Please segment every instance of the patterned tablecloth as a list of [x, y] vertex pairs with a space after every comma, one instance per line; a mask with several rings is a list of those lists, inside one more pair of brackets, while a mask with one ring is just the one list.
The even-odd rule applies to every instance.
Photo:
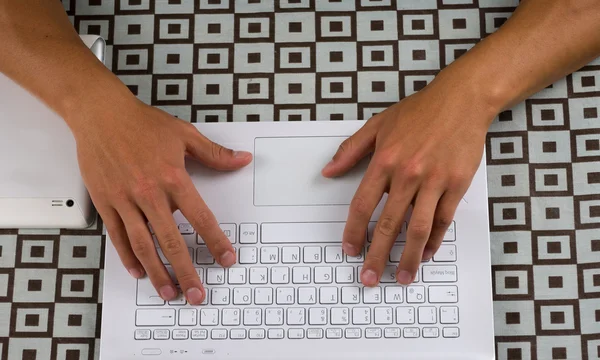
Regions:
[[[364, 119], [424, 87], [439, 71], [505, 22], [517, 5], [517, 0], [243, 0], [62, 0], [77, 32], [102, 35], [109, 42], [106, 63], [139, 98], [185, 120], [195, 121], [294, 121]], [[600, 61], [596, 61], [498, 116], [490, 130], [487, 145], [497, 359], [600, 359]], [[0, 230], [0, 358], [9, 360], [96, 359], [99, 352], [104, 238], [100, 221], [91, 231]]]

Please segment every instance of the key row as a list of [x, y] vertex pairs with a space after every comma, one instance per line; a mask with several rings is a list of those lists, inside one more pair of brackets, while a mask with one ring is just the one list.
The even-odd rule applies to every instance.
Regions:
[[205, 340], [209, 339], [216, 340], [223, 340], [227, 339], [238, 340], [251, 339], [251, 340], [274, 339], [340, 339], [344, 338], [349, 339], [365, 338], [369, 339], [390, 338], [437, 338], [441, 336], [445, 338], [458, 338], [460, 333], [459, 327], [445, 327], [441, 329], [437, 327], [407, 327], [403, 328], [395, 327], [369, 327], [364, 329], [360, 328], [325, 328], [291, 328], [285, 329], [277, 328], [264, 329], [260, 328], [244, 329], [185, 329], [135, 329], [134, 334], [134, 340], [170, 340]]
[[136, 309], [135, 326], [220, 326], [256, 326], [265, 325], [269, 326], [288, 325], [292, 326], [305, 325], [371, 325], [386, 325], [397, 324], [401, 325], [416, 324], [459, 324], [459, 309], [455, 306], [421, 306], [416, 308], [411, 306], [399, 306], [395, 308], [389, 306], [371, 307], [358, 306], [353, 308], [343, 307], [314, 307], [308, 308], [296, 307], [243, 308], [245, 309], [234, 308], [218, 309], [214, 308], [200, 309], [178, 309]]

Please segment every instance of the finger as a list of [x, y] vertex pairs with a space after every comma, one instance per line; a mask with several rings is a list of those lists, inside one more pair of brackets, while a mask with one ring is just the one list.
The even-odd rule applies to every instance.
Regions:
[[194, 129], [185, 141], [187, 152], [204, 164], [217, 170], [235, 170], [247, 165], [252, 159], [251, 153], [243, 151], [234, 151], [210, 140], [198, 131]]
[[221, 266], [228, 267], [234, 265], [236, 261], [235, 250], [219, 225], [215, 217], [197, 191], [190, 178], [181, 176], [181, 182], [182, 180], [181, 191], [172, 191], [173, 199], [178, 206], [182, 213], [202, 238], [206, 244], [210, 252], [216, 260]]
[[205, 291], [198, 275], [191, 260], [187, 246], [177, 227], [173, 217], [169, 203], [165, 195], [157, 195], [152, 202], [143, 202], [140, 204], [142, 209], [146, 215], [157, 237], [161, 250], [171, 265], [183, 294], [191, 305], [199, 305], [204, 299], [205, 295]]
[[150, 280], [159, 295], [166, 301], [174, 299], [177, 295], [177, 291], [171, 278], [165, 267], [159, 257], [153, 240], [144, 217], [138, 208], [132, 205], [128, 204], [119, 206], [117, 210], [124, 223], [132, 250], [138, 260], [142, 265]]
[[408, 226], [406, 244], [402, 253], [396, 277], [399, 283], [407, 285], [413, 282], [423, 257], [423, 251], [431, 233], [433, 219], [442, 191], [432, 187], [422, 187], [418, 192]]
[[144, 274], [144, 268], [137, 258], [133, 251], [124, 225], [118, 213], [112, 207], [101, 205], [96, 207], [105, 225], [111, 240], [120, 258], [123, 265], [134, 278], [141, 278]]
[[367, 170], [349, 206], [349, 212], [344, 230], [342, 241], [342, 247], [344, 252], [351, 256], [356, 256], [361, 253], [366, 237], [368, 225], [374, 211], [383, 196], [383, 191], [388, 181], [387, 176], [384, 174], [372, 164]]
[[373, 151], [378, 128], [376, 118], [368, 121], [354, 134], [342, 142], [338, 148], [332, 159], [322, 170], [322, 175], [326, 177], [332, 177], [339, 176], [346, 172], [356, 165], [363, 158]]
[[448, 228], [451, 224], [453, 220], [455, 212], [462, 198], [461, 192], [446, 191], [442, 196], [438, 204], [434, 217], [430, 236], [423, 253], [423, 259], [426, 260], [431, 259], [438, 250], [442, 243], [445, 234]]
[[405, 219], [405, 215], [416, 189], [416, 185], [410, 186], [404, 182], [393, 184], [383, 210], [378, 220], [374, 230], [372, 241], [365, 259], [361, 281], [367, 286], [376, 286], [382, 275], [388, 260], [391, 249], [397, 238]]

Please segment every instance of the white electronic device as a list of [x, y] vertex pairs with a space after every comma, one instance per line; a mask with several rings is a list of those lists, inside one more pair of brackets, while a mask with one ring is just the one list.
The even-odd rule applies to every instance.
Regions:
[[[236, 250], [238, 262], [227, 270], [216, 264], [205, 246], [179, 211], [174, 214], [195, 266], [207, 290], [207, 298], [204, 305], [190, 306], [183, 297], [166, 303], [160, 298], [147, 277], [137, 280], [131, 277], [123, 266], [109, 236], [106, 241], [100, 355], [101, 360], [157, 359], [272, 360], [429, 359], [494, 360], [494, 337], [486, 171], [484, 157], [445, 237], [442, 247], [431, 261], [422, 263], [417, 280], [410, 287], [395, 283], [395, 273], [406, 236], [406, 223], [393, 248], [380, 286], [366, 289], [358, 279], [365, 255], [350, 258], [341, 251], [341, 238], [350, 203], [368, 164], [368, 158], [347, 175], [334, 179], [324, 179], [320, 172], [343, 140], [360, 128], [362, 121], [316, 121], [294, 123], [282, 122], [196, 124], [200, 131], [213, 140], [233, 149], [251, 151], [254, 157], [248, 166], [233, 172], [216, 172], [190, 160], [188, 170], [199, 192], [217, 218]], [[385, 196], [372, 218], [371, 229], [380, 215]], [[173, 271], [158, 248], [167, 269]], [[365, 250], [371, 240], [370, 229], [365, 244]]]
[[[81, 176], [77, 160], [75, 139], [65, 121], [41, 101], [4, 74], [0, 73], [0, 228], [87, 228], [93, 223], [95, 216], [94, 208]], [[104, 60], [105, 42], [99, 36], [82, 35], [81, 39], [102, 62]]]

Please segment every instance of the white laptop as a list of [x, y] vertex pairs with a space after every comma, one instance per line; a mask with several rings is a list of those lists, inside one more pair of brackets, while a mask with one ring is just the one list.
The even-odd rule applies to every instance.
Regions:
[[[85, 228], [91, 225], [95, 218], [94, 208], [79, 171], [73, 135], [63, 120], [40, 100], [5, 75], [0, 72], [0, 228]], [[103, 62], [105, 45], [104, 40], [97, 36], [83, 35], [82, 39], [98, 58]]]
[[[192, 162], [188, 169], [199, 191], [218, 219], [243, 261], [226, 270], [217, 265], [189, 226], [181, 226], [193, 261], [208, 293], [206, 304], [192, 307], [182, 298], [165, 304], [157, 294], [147, 278], [137, 280], [131, 277], [122, 265], [110, 239], [106, 241], [100, 356], [102, 360], [133, 359], [254, 359], [258, 360], [319, 359], [411, 359], [495, 359], [485, 157], [445, 237], [442, 247], [433, 260], [422, 264], [418, 278], [411, 286], [400, 286], [388, 275], [377, 288], [365, 289], [359, 281], [362, 258], [349, 258], [341, 253], [341, 237], [350, 202], [359, 183], [366, 164], [345, 178], [325, 179], [319, 174], [344, 138], [354, 133], [364, 122], [358, 121], [293, 122], [197, 124], [198, 128], [211, 139], [235, 149], [251, 151], [254, 156], [253, 163], [238, 171], [229, 173], [214, 172]], [[404, 229], [392, 251], [388, 271], [394, 274], [406, 235]], [[187, 224], [186, 219], [176, 211], [176, 223]], [[381, 204], [371, 220], [376, 221], [381, 209]]]

